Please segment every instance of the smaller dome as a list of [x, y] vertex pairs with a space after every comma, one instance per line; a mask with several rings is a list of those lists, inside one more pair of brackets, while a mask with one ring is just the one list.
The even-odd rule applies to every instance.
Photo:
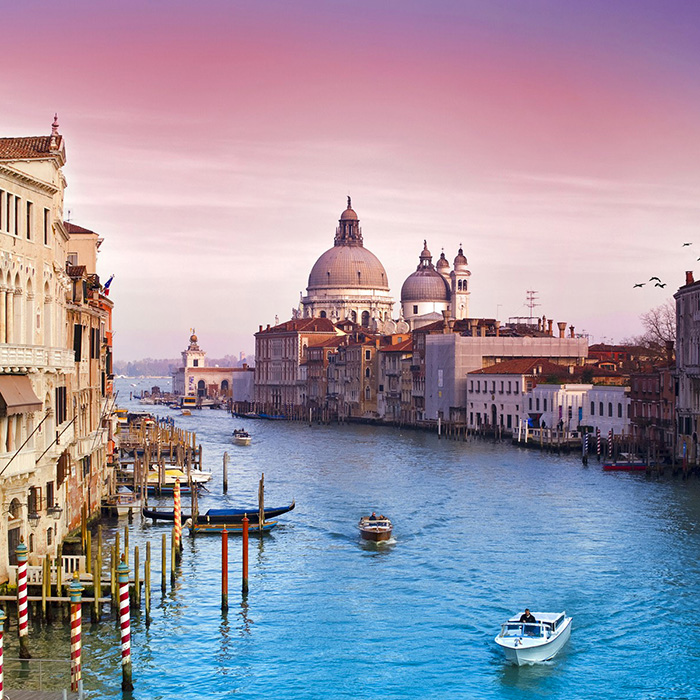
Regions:
[[454, 264], [455, 268], [460, 267], [465, 267], [468, 265], [467, 258], [464, 256], [462, 247], [460, 246], [458, 253], [454, 260]]
[[346, 210], [341, 214], [341, 220], [359, 220], [359, 219], [355, 211], [352, 209], [350, 196], [348, 196], [348, 201]]
[[445, 255], [443, 250], [437, 263], [436, 264], [436, 270], [441, 271], [447, 268], [449, 268], [449, 263], [446, 259]]
[[445, 302], [449, 301], [449, 290], [444, 277], [433, 269], [423, 269], [412, 273], [405, 281], [401, 290], [401, 302], [418, 302], [422, 301], [431, 302]]

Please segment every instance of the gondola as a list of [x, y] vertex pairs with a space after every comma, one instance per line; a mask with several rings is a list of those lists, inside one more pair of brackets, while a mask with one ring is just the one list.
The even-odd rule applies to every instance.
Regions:
[[[199, 522], [222, 523], [232, 523], [241, 522], [246, 513], [251, 523], [257, 523], [259, 518], [259, 513], [256, 507], [252, 506], [248, 509], [210, 509], [206, 513], [200, 514], [198, 520]], [[174, 514], [172, 510], [165, 511], [151, 510], [147, 508], [142, 508], [143, 515], [154, 520], [174, 521]], [[295, 509], [295, 501], [292, 501], [291, 505], [279, 508], [265, 509], [265, 519], [274, 518]], [[183, 523], [190, 517], [190, 513], [183, 513], [181, 515], [181, 519]]]

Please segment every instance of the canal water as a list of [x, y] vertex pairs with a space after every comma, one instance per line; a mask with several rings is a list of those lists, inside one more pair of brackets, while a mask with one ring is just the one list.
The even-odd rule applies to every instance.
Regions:
[[[203, 446], [204, 464], [216, 473], [199, 508], [255, 505], [260, 472], [265, 472], [267, 506], [274, 507], [296, 499], [296, 510], [280, 518], [280, 527], [262, 539], [250, 537], [250, 594], [243, 600], [240, 591], [240, 538], [230, 539], [230, 606], [227, 616], [220, 609], [220, 538], [213, 536], [186, 537], [176, 586], [160, 594], [160, 537], [170, 528], [136, 519], [131, 530], [131, 545], [153, 542], [153, 619], [148, 629], [142, 614], [132, 619], [134, 696], [140, 700], [188, 697], [219, 699], [378, 699], [473, 698], [489, 700], [536, 698], [698, 698], [697, 671], [700, 667], [700, 566], [700, 485], [668, 477], [653, 481], [640, 474], [604, 474], [595, 459], [585, 468], [576, 456], [556, 456], [483, 441], [454, 442], [421, 432], [363, 426], [325, 426], [235, 419], [220, 410], [193, 411], [191, 418], [163, 408], [156, 413], [174, 416], [178, 426], [195, 431]], [[552, 661], [534, 666], [509, 666], [493, 641], [503, 620], [526, 607], [539, 611], [565, 611], [573, 617], [573, 632], [567, 647]], [[119, 642], [114, 622], [91, 625], [85, 610], [84, 679], [88, 698], [120, 696]], [[383, 547], [362, 543], [355, 525], [359, 517], [374, 510], [392, 518], [396, 541]], [[68, 654], [67, 629], [55, 627], [38, 630], [33, 639], [35, 655]], [[166, 380], [148, 380], [133, 387], [121, 380], [120, 405], [138, 407], [127, 394]], [[231, 443], [232, 429], [243, 425], [252, 433], [252, 445], [238, 448]], [[228, 496], [222, 496], [221, 466], [224, 450], [231, 455]], [[16, 656], [11, 633], [6, 655]]]

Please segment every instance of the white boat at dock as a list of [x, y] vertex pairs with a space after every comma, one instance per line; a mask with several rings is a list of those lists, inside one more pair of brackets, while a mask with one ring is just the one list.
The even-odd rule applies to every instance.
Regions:
[[531, 664], [546, 661], [554, 657], [566, 643], [570, 636], [572, 624], [572, 617], [566, 617], [565, 612], [556, 613], [538, 612], [532, 612], [536, 622], [521, 622], [522, 614], [517, 614], [502, 625], [501, 631], [495, 641], [504, 651], [507, 660], [517, 665]]

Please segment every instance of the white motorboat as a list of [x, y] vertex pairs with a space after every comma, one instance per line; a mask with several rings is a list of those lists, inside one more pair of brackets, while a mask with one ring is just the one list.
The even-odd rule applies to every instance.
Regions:
[[251, 437], [249, 433], [243, 429], [235, 429], [233, 433], [233, 438], [234, 444], [239, 445], [249, 445], [251, 442]]
[[565, 612], [556, 613], [538, 612], [532, 612], [536, 622], [520, 622], [521, 614], [516, 615], [503, 624], [500, 634], [495, 638], [495, 642], [504, 650], [506, 659], [517, 665], [522, 665], [546, 661], [554, 657], [568, 641], [571, 632], [572, 618], [566, 616]]

